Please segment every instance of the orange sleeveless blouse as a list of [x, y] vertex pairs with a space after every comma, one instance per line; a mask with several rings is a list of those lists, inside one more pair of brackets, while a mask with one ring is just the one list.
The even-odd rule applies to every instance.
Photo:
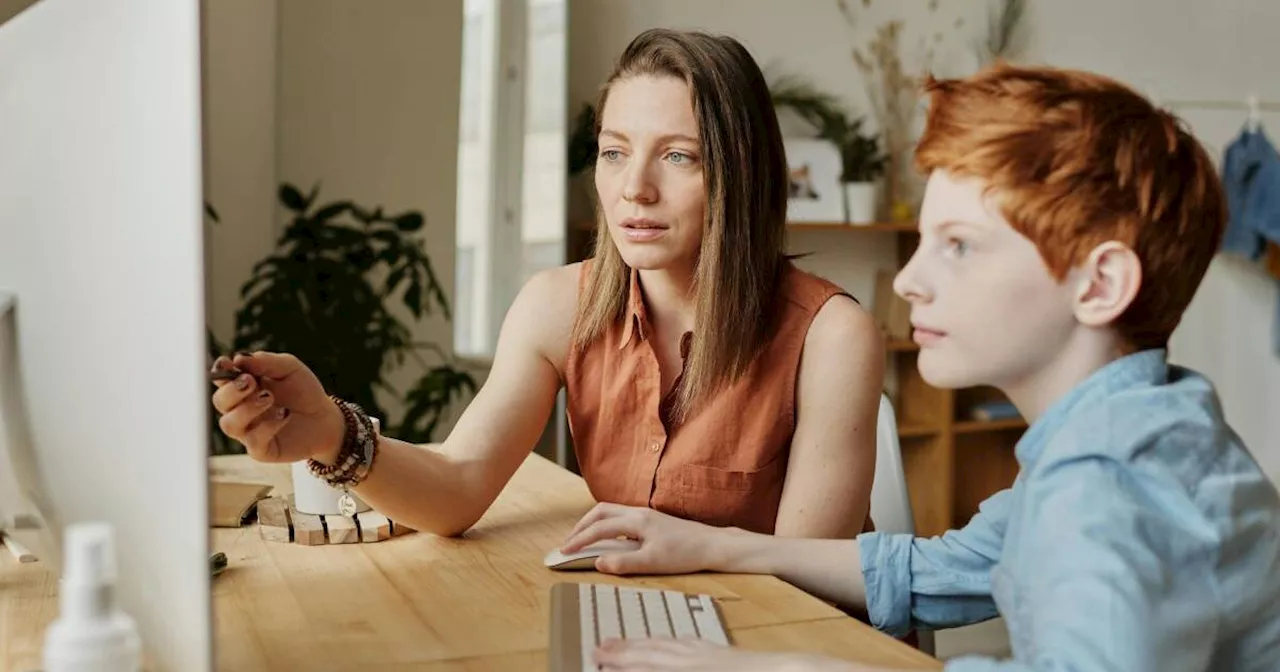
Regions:
[[[702, 404], [682, 424], [674, 425], [665, 413], [658, 359], [647, 337], [651, 332], [638, 273], [632, 269], [625, 317], [586, 348], [572, 348], [565, 368], [568, 421], [580, 470], [596, 501], [648, 507], [686, 519], [773, 534], [796, 420], [796, 384], [803, 347], [813, 317], [832, 296], [849, 294], [831, 282], [800, 270], [788, 261], [779, 277], [774, 337], [744, 376]], [[692, 333], [687, 331], [681, 343], [681, 358], [687, 358]], [[589, 261], [583, 264], [582, 277], [586, 277]]]

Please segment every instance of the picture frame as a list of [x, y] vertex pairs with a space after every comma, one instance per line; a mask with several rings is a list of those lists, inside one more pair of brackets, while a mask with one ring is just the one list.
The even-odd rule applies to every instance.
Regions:
[[845, 219], [842, 187], [840, 180], [842, 165], [838, 148], [829, 141], [812, 138], [783, 138], [789, 175], [787, 221], [793, 222], [843, 224]]

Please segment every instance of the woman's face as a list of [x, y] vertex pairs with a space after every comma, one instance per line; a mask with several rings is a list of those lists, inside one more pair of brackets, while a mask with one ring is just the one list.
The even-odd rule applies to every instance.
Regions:
[[601, 117], [601, 128], [595, 176], [597, 192], [611, 238], [628, 266], [644, 270], [695, 267], [701, 245], [706, 211], [706, 195], [698, 125], [694, 115], [689, 87], [680, 79], [672, 77], [639, 76], [618, 80], [611, 86]]

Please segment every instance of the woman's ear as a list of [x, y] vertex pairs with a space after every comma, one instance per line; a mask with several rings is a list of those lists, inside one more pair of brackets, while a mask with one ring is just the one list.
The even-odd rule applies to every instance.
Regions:
[[1079, 322], [1088, 326], [1103, 327], [1110, 325], [1120, 318], [1134, 301], [1141, 287], [1142, 279], [1142, 265], [1135, 252], [1124, 244], [1114, 241], [1109, 241], [1099, 245], [1093, 249], [1084, 263], [1078, 266], [1075, 273], [1077, 285], [1074, 306], [1075, 316]]

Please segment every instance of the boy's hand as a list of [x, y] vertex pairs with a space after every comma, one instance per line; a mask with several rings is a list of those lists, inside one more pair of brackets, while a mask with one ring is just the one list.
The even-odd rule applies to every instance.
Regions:
[[599, 557], [596, 562], [596, 571], [613, 574], [681, 574], [713, 569], [713, 556], [728, 530], [663, 514], [648, 508], [603, 503], [597, 505], [581, 519], [570, 533], [560, 552], [569, 554], [598, 541], [623, 537], [641, 541], [638, 550]]
[[698, 640], [679, 640], [666, 638], [635, 640], [611, 640], [604, 643], [595, 653], [595, 661], [606, 670], [692, 670], [721, 672], [874, 672], [869, 669], [842, 661], [806, 655], [750, 652]]

